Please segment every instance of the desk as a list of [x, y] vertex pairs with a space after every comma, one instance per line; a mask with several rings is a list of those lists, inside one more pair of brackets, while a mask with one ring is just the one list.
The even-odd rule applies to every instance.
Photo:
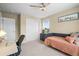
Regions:
[[6, 41], [8, 42], [4, 41], [1, 43], [0, 44], [0, 56], [6, 56], [14, 53], [18, 51], [17, 48], [17, 46], [15, 42], [10, 42]]

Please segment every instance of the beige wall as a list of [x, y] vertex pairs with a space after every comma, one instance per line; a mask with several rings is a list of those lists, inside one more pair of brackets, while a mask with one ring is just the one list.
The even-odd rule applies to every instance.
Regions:
[[77, 12], [79, 12], [79, 7], [74, 7], [76, 8], [69, 9], [61, 12], [53, 15], [47, 18], [50, 18], [49, 22], [50, 20], [50, 32], [54, 32], [63, 33], [68, 33], [75, 32], [79, 32], [79, 20], [71, 21], [58, 23], [58, 17], [70, 14]]
[[[20, 35], [25, 35], [26, 35], [26, 16], [22, 14], [20, 16]], [[26, 36], [25, 36], [24, 41], [25, 43], [26, 40]]]
[[0, 15], [1, 17], [1, 13], [0, 11]]

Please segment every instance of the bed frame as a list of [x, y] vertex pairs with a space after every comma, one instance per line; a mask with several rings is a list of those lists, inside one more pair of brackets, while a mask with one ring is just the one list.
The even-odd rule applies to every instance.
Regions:
[[70, 36], [70, 34], [60, 33], [51, 33], [45, 34], [41, 33], [40, 36], [40, 40], [44, 41], [45, 39], [45, 38], [53, 36], [57, 36], [62, 37]]

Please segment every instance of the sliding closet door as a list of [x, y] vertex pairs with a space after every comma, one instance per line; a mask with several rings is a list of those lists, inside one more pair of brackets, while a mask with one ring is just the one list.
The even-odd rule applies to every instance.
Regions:
[[26, 39], [27, 43], [29, 41], [35, 40], [39, 40], [39, 35], [40, 37], [39, 33], [40, 35], [40, 20], [39, 19], [35, 19], [30, 18], [26, 19]]
[[6, 35], [7, 39], [7, 40], [12, 41], [12, 42], [16, 40], [16, 36], [15, 33], [16, 35], [15, 30], [15, 19], [9, 18], [3, 18], [4, 20], [4, 28], [7, 33]]

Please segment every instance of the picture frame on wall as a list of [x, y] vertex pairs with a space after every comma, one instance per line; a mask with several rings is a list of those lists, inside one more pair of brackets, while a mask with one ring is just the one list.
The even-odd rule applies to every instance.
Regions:
[[74, 13], [72, 14], [67, 15], [59, 17], [58, 18], [58, 22], [62, 22], [75, 20], [79, 20], [79, 13]]

